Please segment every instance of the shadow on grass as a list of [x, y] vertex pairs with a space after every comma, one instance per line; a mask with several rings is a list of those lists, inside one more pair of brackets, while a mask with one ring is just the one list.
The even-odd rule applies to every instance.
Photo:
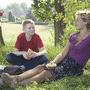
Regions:
[[11, 88], [5, 85], [5, 86], [0, 87], [0, 90], [16, 90], [13, 88]]
[[6, 86], [1, 87], [0, 90], [28, 90], [26, 89], [31, 90], [39, 90], [40, 87], [40, 89], [51, 90], [89, 90], [90, 86], [90, 74], [84, 74], [80, 76], [76, 76], [72, 77], [71, 76], [69, 77], [65, 77], [59, 80], [50, 82], [48, 81], [38, 85], [39, 84], [35, 84], [35, 83], [31, 85], [22, 87], [22, 86], [17, 87], [14, 89], [10, 88]]

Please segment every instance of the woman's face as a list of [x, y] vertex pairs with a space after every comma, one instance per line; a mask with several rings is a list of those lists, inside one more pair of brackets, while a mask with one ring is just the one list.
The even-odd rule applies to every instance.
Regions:
[[23, 27], [23, 29], [26, 34], [31, 36], [34, 35], [35, 31], [35, 26], [33, 24], [29, 23], [27, 24]]
[[86, 26], [85, 22], [81, 19], [80, 15], [76, 15], [75, 22], [76, 29], [81, 30], [86, 27]]

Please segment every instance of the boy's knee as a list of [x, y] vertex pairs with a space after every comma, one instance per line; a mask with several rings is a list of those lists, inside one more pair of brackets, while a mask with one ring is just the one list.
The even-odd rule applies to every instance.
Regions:
[[40, 60], [44, 61], [42, 62], [47, 62], [48, 60], [47, 56], [43, 55], [42, 55]]
[[7, 53], [6, 58], [7, 61], [11, 59], [11, 55], [9, 53], [8, 55]]
[[13, 59], [14, 55], [15, 54], [10, 53], [6, 55], [6, 59], [7, 61], [11, 61]]

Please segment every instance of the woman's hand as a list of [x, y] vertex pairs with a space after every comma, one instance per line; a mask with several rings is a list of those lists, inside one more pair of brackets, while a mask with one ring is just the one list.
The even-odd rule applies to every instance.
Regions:
[[49, 69], [52, 69], [56, 67], [58, 65], [56, 63], [52, 62], [49, 63], [45, 66]]

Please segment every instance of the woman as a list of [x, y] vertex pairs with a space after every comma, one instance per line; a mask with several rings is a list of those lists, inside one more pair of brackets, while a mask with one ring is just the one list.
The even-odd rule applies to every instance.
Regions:
[[[79, 30], [78, 32], [71, 35], [66, 45], [66, 46], [61, 54], [57, 55], [55, 59], [45, 66], [46, 65], [40, 65], [31, 70], [29, 70], [25, 72], [22, 74], [15, 76], [14, 75], [12, 76], [6, 73], [3, 73], [1, 77], [3, 81], [9, 85], [11, 87], [15, 87], [16, 83], [17, 84], [23, 85], [32, 83], [32, 81], [37, 81], [35, 82], [39, 83], [47, 79], [52, 79], [56, 80], [61, 78], [65, 76], [75, 75], [79, 75], [82, 74], [83, 67], [84, 67], [88, 60], [90, 56], [90, 31], [89, 33], [90, 27], [90, 11], [86, 10], [84, 10], [76, 12], [75, 23], [76, 29]], [[53, 68], [54, 67], [50, 67], [50, 64], [56, 64], [57, 66]]]

